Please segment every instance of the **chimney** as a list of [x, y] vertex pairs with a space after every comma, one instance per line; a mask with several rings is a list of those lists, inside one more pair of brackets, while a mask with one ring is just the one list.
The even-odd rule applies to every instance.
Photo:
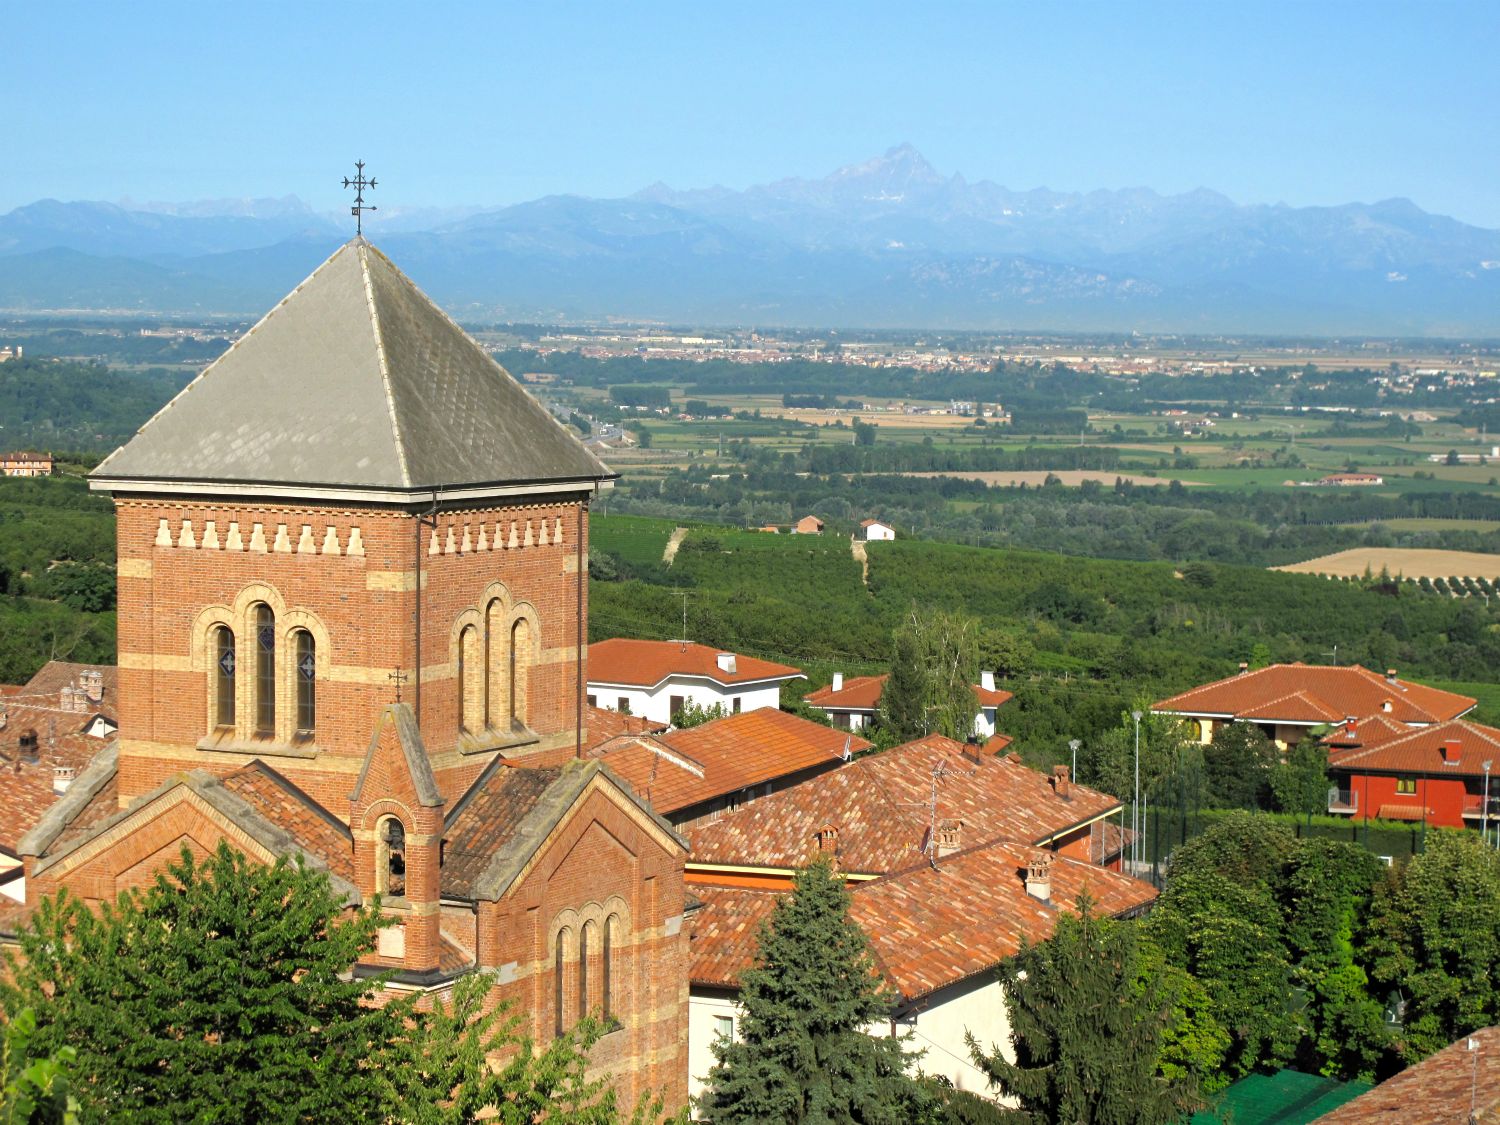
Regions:
[[1026, 869], [1025, 884], [1027, 893], [1041, 902], [1051, 902], [1051, 877], [1053, 858], [1050, 853], [1039, 852], [1029, 861]]
[[733, 675], [736, 671], [736, 659], [735, 654], [726, 652], [719, 652], [716, 659], [717, 665], [720, 671]]
[[832, 679], [831, 690], [835, 692], [841, 691], [843, 687], [844, 677], [843, 672], [835, 672]]
[[1069, 765], [1055, 765], [1053, 769], [1053, 786], [1056, 794], [1060, 799], [1071, 800], [1070, 788], [1071, 782]]
[[1457, 739], [1447, 739], [1442, 744], [1441, 749], [1444, 765], [1455, 765], [1459, 762], [1461, 751], [1461, 742]]
[[1390, 668], [1386, 670], [1385, 676], [1387, 683], [1395, 685], [1397, 682], [1397, 670], [1393, 668]]
[[980, 685], [984, 690], [991, 691], [996, 690], [995, 685], [995, 675], [993, 671], [981, 671], [981, 681]]
[[102, 671], [94, 670], [89, 670], [81, 673], [79, 682], [82, 690], [87, 700], [94, 705], [101, 703], [104, 691]]
[[54, 793], [60, 795], [66, 792], [76, 777], [76, 767], [69, 765], [55, 765], [53, 769], [53, 777], [52, 786]]
[[935, 842], [935, 858], [939, 859], [960, 850], [963, 824], [961, 820], [948, 819], [941, 822], [938, 827], [937, 838]]
[[1240, 675], [1248, 672], [1248, 662], [1240, 661], [1238, 667]]
[[815, 833], [818, 853], [836, 855], [838, 850], [838, 830], [836, 826], [826, 825]]
[[1382, 711], [1385, 713], [1391, 713], [1393, 710], [1393, 701], [1390, 699], [1385, 699], [1382, 704]]

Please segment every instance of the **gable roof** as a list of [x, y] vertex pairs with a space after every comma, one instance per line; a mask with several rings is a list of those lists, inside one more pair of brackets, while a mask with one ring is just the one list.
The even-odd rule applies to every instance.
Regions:
[[588, 652], [588, 681], [590, 685], [609, 684], [654, 689], [672, 675], [709, 679], [723, 687], [775, 679], [792, 679], [802, 675], [800, 669], [752, 657], [730, 653], [734, 658], [735, 670], [731, 672], [719, 668], [718, 657], [724, 650], [692, 642], [613, 638], [590, 644]]
[[379, 747], [381, 738], [388, 725], [394, 726], [394, 735], [409, 773], [420, 804], [425, 807], [438, 807], [445, 801], [437, 785], [411, 704], [395, 703], [386, 706], [374, 726], [369, 746], [351, 795], [351, 800], [359, 801]]
[[215, 490], [215, 485], [314, 486], [396, 500], [417, 492], [609, 480], [615, 475], [372, 245], [359, 237], [344, 245], [98, 467], [91, 477], [95, 487], [118, 491], [167, 482]]
[[[1459, 719], [1382, 736], [1371, 724], [1356, 727], [1357, 738], [1369, 732], [1374, 738], [1357, 746], [1330, 747], [1329, 766], [1342, 770], [1416, 773], [1459, 776], [1483, 776], [1485, 760], [1500, 765], [1500, 730]], [[1449, 741], [1459, 742], [1459, 754], [1455, 764], [1445, 764], [1442, 747]]]
[[872, 754], [758, 800], [692, 831], [692, 863], [794, 868], [805, 864], [816, 833], [826, 825], [836, 828], [838, 865], [844, 872], [887, 874], [925, 861], [923, 850], [929, 829], [933, 775], [939, 774], [939, 817], [963, 821], [963, 839], [975, 846], [998, 838], [1029, 844], [1039, 843], [1119, 808], [1119, 800], [1074, 783], [1067, 797], [1059, 797], [1050, 778], [1010, 757], [968, 756], [963, 745], [937, 734], [880, 753]]
[[[804, 702], [824, 710], [853, 711], [875, 711], [889, 674], [880, 674], [868, 676], [847, 678], [837, 691], [830, 684], [804, 697]], [[1013, 698], [1013, 693], [1000, 689], [986, 688], [981, 685], [972, 685], [977, 705], [982, 708], [998, 708]]]
[[[587, 733], [583, 750], [585, 754], [602, 743], [624, 735], [640, 735], [658, 733], [667, 730], [670, 724], [606, 708], [590, 705], [587, 708]], [[573, 748], [567, 748], [568, 755], [573, 756]]]
[[1477, 705], [1475, 699], [1393, 677], [1389, 679], [1358, 665], [1336, 667], [1309, 665], [1297, 662], [1248, 671], [1189, 690], [1153, 704], [1153, 711], [1185, 715], [1310, 725], [1340, 721], [1346, 717], [1383, 712], [1388, 701], [1392, 717], [1406, 724], [1426, 724], [1459, 717]]
[[[925, 863], [907, 871], [852, 887], [850, 915], [868, 935], [878, 969], [905, 1003], [992, 969], [1020, 950], [1022, 939], [1034, 943], [1050, 937], [1060, 911], [1071, 911], [1079, 893], [1087, 888], [1101, 915], [1116, 916], [1140, 910], [1155, 900], [1157, 892], [1149, 883], [1060, 855], [1053, 855], [1051, 901], [1043, 903], [1025, 890], [1024, 869], [1037, 850], [1024, 845], [1000, 841], [943, 858], [936, 867]], [[702, 985], [736, 988], [740, 974], [756, 962], [759, 933], [785, 891], [694, 884], [693, 892], [705, 905], [694, 915], [690, 939], [690, 981]]]
[[[1371, 1090], [1316, 1119], [1313, 1125], [1365, 1125], [1373, 1123], [1401, 1122], [1405, 1125], [1444, 1125], [1471, 1121], [1481, 1125], [1500, 1124], [1500, 1027], [1493, 1026], [1473, 1032], [1376, 1086]], [[1469, 1050], [1470, 1039], [1478, 1050]]]
[[588, 754], [602, 760], [658, 813], [671, 813], [769, 781], [821, 766], [831, 768], [844, 760], [844, 752], [859, 753], [873, 746], [867, 739], [772, 708], [757, 708], [689, 728], [650, 736], [624, 736], [594, 747]]

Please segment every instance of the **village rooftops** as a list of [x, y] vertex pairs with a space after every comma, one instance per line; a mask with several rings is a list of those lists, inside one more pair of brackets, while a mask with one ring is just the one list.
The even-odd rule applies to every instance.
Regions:
[[[831, 684], [804, 697], [804, 702], [825, 711], [875, 713], [889, 674], [847, 678], [838, 677], [838, 686]], [[1013, 693], [980, 684], [973, 686], [977, 705], [982, 708], [998, 708], [1013, 698]]]
[[[1484, 762], [1489, 761], [1500, 767], [1500, 730], [1472, 722], [1457, 720], [1396, 732], [1374, 720], [1356, 724], [1352, 734], [1345, 725], [1328, 738], [1330, 768], [1356, 772], [1418, 774], [1481, 777], [1484, 773]], [[1500, 792], [1500, 771], [1496, 771], [1497, 792]]]
[[1349, 716], [1382, 713], [1408, 725], [1425, 725], [1457, 718], [1474, 708], [1475, 699], [1397, 678], [1394, 670], [1383, 676], [1357, 665], [1336, 667], [1290, 663], [1248, 671], [1183, 692], [1152, 705], [1156, 713], [1203, 719], [1235, 720], [1292, 726], [1311, 726], [1342, 722]]
[[615, 479], [611, 471], [372, 245], [358, 237], [343, 246], [93, 472], [92, 488], [115, 492], [274, 495], [409, 504], [439, 495], [446, 500], [585, 490]]
[[1399, 1122], [1403, 1125], [1458, 1125], [1469, 1121], [1477, 1125], [1500, 1124], [1500, 1027], [1491, 1026], [1471, 1033], [1318, 1119], [1312, 1125], [1373, 1125]]
[[864, 751], [873, 745], [863, 738], [772, 708], [762, 708], [718, 719], [693, 727], [649, 736], [625, 735], [596, 746], [588, 752], [634, 789], [659, 814], [672, 814], [752, 787], [820, 768], [832, 769], [846, 760], [846, 755]]
[[588, 651], [588, 681], [590, 685], [620, 686], [650, 689], [658, 687], [671, 677], [706, 680], [725, 687], [789, 680], [803, 676], [800, 669], [686, 641], [663, 641], [615, 638], [592, 643]]
[[712, 879], [711, 868], [737, 866], [786, 871], [803, 866], [830, 831], [835, 835], [839, 868], [849, 874], [884, 875], [925, 862], [932, 823], [933, 787], [937, 788], [937, 820], [957, 823], [963, 849], [1000, 839], [1040, 846], [1119, 810], [1118, 799], [1030, 768], [1013, 756], [993, 757], [936, 734], [887, 751], [861, 758], [760, 800], [693, 830], [690, 866]]
[[[1016, 843], [994, 842], [852, 888], [850, 916], [867, 932], [880, 973], [897, 992], [899, 1003], [908, 1003], [985, 972], [1019, 952], [1023, 941], [1034, 943], [1050, 937], [1060, 911], [1072, 911], [1080, 893], [1087, 890], [1101, 916], [1133, 915], [1153, 903], [1157, 893], [1150, 884], [1084, 862]], [[695, 885], [692, 891], [704, 904], [692, 921], [690, 980], [695, 985], [736, 988], [741, 974], [755, 962], [759, 929], [770, 917], [783, 891]], [[1050, 866], [1047, 901], [1028, 891], [1027, 867], [1039, 859]]]

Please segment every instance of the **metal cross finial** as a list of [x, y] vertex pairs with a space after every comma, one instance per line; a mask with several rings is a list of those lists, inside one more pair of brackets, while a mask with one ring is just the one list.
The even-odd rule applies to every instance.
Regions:
[[351, 214], [356, 218], [357, 230], [357, 236], [362, 236], [362, 212], [367, 210], [371, 211], [379, 209], [373, 205], [365, 205], [363, 198], [363, 191], [367, 188], [374, 189], [377, 185], [377, 181], [373, 176], [367, 179], [364, 175], [365, 163], [360, 159], [356, 163], [356, 176], [352, 179], [347, 177], [343, 178], [343, 187], [347, 189], [353, 187], [356, 192], [355, 202], [351, 207]]
[[395, 686], [395, 703], [403, 702], [401, 693], [402, 685], [408, 681], [409, 675], [403, 671], [399, 665], [393, 672], [388, 674], [387, 679], [393, 682]]

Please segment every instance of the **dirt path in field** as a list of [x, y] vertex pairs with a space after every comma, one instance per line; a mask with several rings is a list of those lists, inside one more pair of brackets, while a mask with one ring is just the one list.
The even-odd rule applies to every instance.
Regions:
[[665, 547], [662, 559], [665, 566], [671, 566], [681, 543], [688, 533], [690, 529], [686, 527], [676, 527], [671, 535]]
[[868, 588], [868, 558], [864, 541], [851, 537], [851, 556], [861, 564], [861, 581], [864, 586]]

